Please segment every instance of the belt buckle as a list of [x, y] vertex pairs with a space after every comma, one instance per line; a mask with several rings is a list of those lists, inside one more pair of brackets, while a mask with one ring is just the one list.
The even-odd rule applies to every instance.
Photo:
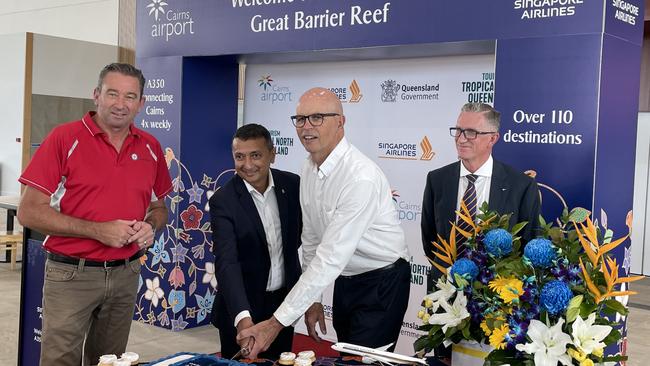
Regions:
[[103, 261], [103, 266], [105, 270], [108, 270], [109, 269], [108, 262], [109, 261]]

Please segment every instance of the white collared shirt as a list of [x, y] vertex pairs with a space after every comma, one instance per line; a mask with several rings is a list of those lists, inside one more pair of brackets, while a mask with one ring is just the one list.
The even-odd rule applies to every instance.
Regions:
[[[269, 184], [263, 195], [254, 188], [254, 187], [244, 180], [245, 185], [252, 198], [263, 225], [269, 252], [271, 263], [266, 289], [268, 291], [274, 291], [280, 289], [284, 284], [284, 264], [282, 240], [281, 224], [277, 199], [272, 172], [269, 170]], [[246, 317], [250, 317], [250, 312], [246, 310], [239, 313], [235, 318], [235, 327], [240, 320]]]
[[408, 260], [409, 256], [404, 234], [399, 221], [388, 180], [378, 166], [343, 138], [319, 168], [309, 157], [304, 163], [300, 183], [300, 200], [303, 217], [302, 248], [303, 252], [303, 274], [274, 314], [280, 323], [287, 326], [297, 320], [321, 296], [323, 291], [341, 275], [356, 275], [391, 264], [400, 258]]
[[467, 176], [471, 174], [477, 175], [477, 178], [475, 182], [475, 188], [477, 196], [477, 209], [476, 214], [480, 213], [479, 209], [484, 202], [489, 202], [489, 198], [491, 183], [493, 168], [493, 157], [490, 155], [486, 162], [478, 169], [473, 174], [466, 169], [461, 160], [460, 163], [460, 176], [456, 210], [459, 211], [462, 198], [469, 182]]

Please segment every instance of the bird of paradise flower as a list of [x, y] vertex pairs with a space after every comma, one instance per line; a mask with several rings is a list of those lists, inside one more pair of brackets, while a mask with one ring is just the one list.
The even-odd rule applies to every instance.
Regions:
[[619, 277], [616, 259], [608, 256], [606, 254], [624, 242], [629, 236], [629, 234], [623, 237], [608, 243], [599, 243], [598, 234], [598, 230], [591, 219], [587, 217], [586, 224], [573, 222], [578, 238], [591, 265], [591, 270], [598, 270], [602, 273], [605, 280], [604, 292], [602, 287], [597, 286], [584, 263], [581, 257], [579, 260], [580, 266], [588, 289], [594, 297], [596, 305], [611, 297], [637, 294], [633, 291], [617, 291], [614, 286], [630, 282], [636, 281], [644, 278], [644, 276]]

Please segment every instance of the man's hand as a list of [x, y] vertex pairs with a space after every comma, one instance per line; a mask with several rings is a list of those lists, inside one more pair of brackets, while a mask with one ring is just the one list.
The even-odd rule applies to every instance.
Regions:
[[[251, 349], [253, 348], [255, 341], [253, 337], [249, 337], [241, 339], [237, 339], [238, 344], [242, 350], [242, 357], [248, 358]], [[239, 321], [236, 328], [238, 333], [242, 332], [245, 329], [247, 329], [255, 325], [250, 317], [246, 317]]]
[[155, 235], [155, 231], [153, 227], [150, 223], [143, 221], [138, 221], [134, 223], [133, 228], [135, 232], [128, 240], [130, 243], [135, 242], [141, 250], [142, 249], [151, 246], [153, 243]]
[[124, 220], [114, 220], [96, 224], [96, 234], [95, 239], [110, 247], [120, 248], [130, 243], [131, 242], [130, 238], [138, 232], [132, 227], [136, 224], [136, 220], [132, 220], [128, 221]]
[[316, 331], [316, 323], [319, 323], [321, 334], [327, 334], [324, 313], [323, 305], [320, 303], [313, 303], [306, 312], [304, 317], [306, 326], [308, 331], [308, 335], [316, 341], [320, 343], [321, 339]]
[[271, 344], [276, 338], [279, 333], [284, 327], [273, 315], [270, 319], [261, 322], [238, 333], [237, 338], [237, 343], [250, 337], [254, 337], [254, 344], [247, 357], [251, 359], [256, 359], [259, 353], [267, 350]]

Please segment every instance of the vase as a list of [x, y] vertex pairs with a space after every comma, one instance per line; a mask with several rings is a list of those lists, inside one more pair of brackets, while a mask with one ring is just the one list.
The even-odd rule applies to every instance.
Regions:
[[464, 340], [460, 342], [452, 345], [452, 366], [483, 366], [485, 357], [494, 349], [491, 345], [481, 344], [475, 341], [466, 341]]

